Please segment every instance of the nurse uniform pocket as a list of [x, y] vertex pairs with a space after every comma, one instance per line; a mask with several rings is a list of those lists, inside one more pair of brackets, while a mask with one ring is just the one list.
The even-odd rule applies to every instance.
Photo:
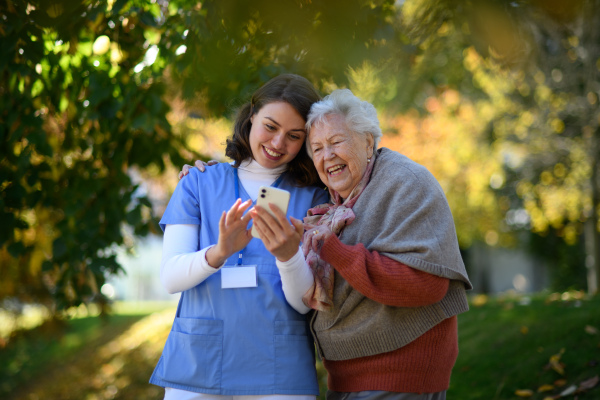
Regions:
[[312, 337], [308, 336], [306, 321], [275, 321], [274, 329], [275, 363], [275, 385], [276, 389], [285, 390], [300, 390], [308, 392], [318, 390], [316, 378], [315, 359], [315, 351]]
[[184, 386], [215, 391], [219, 390], [221, 382], [222, 354], [223, 350], [223, 321], [188, 318], [175, 318], [173, 328], [168, 337], [163, 354], [163, 365], [161, 378], [165, 381]]

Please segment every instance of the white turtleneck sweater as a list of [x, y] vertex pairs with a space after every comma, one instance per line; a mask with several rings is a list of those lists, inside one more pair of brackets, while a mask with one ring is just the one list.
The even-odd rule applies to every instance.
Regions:
[[[195, 287], [221, 268], [223, 265], [214, 268], [207, 263], [206, 252], [212, 245], [197, 251], [198, 235], [198, 225], [177, 224], [175, 225], [166, 225], [163, 240], [163, 251], [160, 274], [162, 284], [170, 294], [181, 292]], [[311, 310], [302, 303], [302, 296], [311, 288], [313, 281], [313, 276], [305, 260], [300, 248], [295, 256], [286, 262], [276, 261], [282, 281], [282, 288], [287, 301], [295, 310], [303, 314]], [[244, 189], [253, 201], [257, 200], [259, 187], [271, 185], [286, 169], [286, 165], [273, 169], [264, 168], [254, 160], [246, 160], [238, 167], [238, 176]]]

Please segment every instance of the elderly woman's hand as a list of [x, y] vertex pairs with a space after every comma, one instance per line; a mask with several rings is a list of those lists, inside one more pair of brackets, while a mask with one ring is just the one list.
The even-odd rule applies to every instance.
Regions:
[[185, 164], [182, 168], [182, 169], [179, 173], [178, 178], [180, 179], [188, 174], [190, 169], [194, 167], [194, 166], [200, 170], [200, 172], [204, 172], [206, 166], [210, 166], [220, 163], [216, 160], [211, 160], [207, 162], [205, 162], [201, 160], [196, 160], [193, 166]]
[[287, 261], [293, 257], [298, 251], [300, 243], [302, 239], [304, 228], [302, 221], [291, 217], [289, 222], [284, 213], [276, 205], [268, 204], [271, 209], [275, 214], [275, 218], [264, 208], [257, 205], [251, 210], [254, 227], [258, 232], [267, 250], [280, 261]]

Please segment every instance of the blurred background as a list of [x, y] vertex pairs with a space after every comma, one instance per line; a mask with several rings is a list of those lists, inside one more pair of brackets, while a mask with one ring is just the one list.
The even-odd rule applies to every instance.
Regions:
[[[162, 398], [162, 390], [147, 383], [165, 342], [178, 296], [168, 295], [158, 282], [162, 235], [157, 223], [178, 180], [180, 167], [197, 159], [224, 161], [224, 140], [231, 133], [233, 112], [263, 83], [282, 72], [306, 76], [323, 94], [344, 86], [377, 107], [384, 136], [381, 145], [402, 153], [428, 168], [442, 185], [453, 212], [463, 257], [475, 289], [470, 293], [471, 311], [459, 317], [460, 352], [448, 397], [454, 399], [599, 398], [600, 322], [598, 291], [600, 280], [600, 0], [368, 0], [344, 1], [303, 0], [2, 0], [0, 12], [0, 399], [101, 399]], [[318, 364], [324, 394], [327, 376]]]

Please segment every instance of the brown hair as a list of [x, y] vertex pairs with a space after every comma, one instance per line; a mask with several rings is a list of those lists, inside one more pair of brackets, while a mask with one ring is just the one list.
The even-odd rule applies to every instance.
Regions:
[[[290, 104], [306, 122], [312, 104], [320, 100], [321, 96], [311, 83], [306, 79], [296, 74], [282, 74], [268, 81], [255, 92], [250, 101], [239, 108], [236, 117], [232, 136], [227, 139], [225, 152], [226, 156], [234, 160], [234, 166], [238, 167], [243, 160], [252, 157], [252, 153], [249, 138], [251, 127], [251, 117], [267, 104], [280, 101]], [[322, 185], [313, 163], [306, 151], [306, 140], [303, 148], [293, 160], [288, 163], [287, 171], [298, 186]]]

